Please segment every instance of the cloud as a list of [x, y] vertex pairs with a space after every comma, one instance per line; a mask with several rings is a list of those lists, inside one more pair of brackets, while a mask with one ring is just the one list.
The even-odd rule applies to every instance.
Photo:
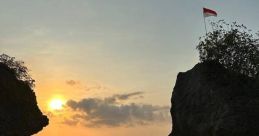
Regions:
[[106, 88], [101, 85], [97, 84], [94, 85], [89, 86], [91, 85], [89, 85], [84, 87], [84, 90], [87, 91], [100, 90], [104, 89]]
[[126, 104], [121, 104], [120, 101], [128, 100], [132, 97], [140, 96], [143, 92], [134, 92], [134, 93], [114, 95], [110, 97], [107, 97], [103, 99], [97, 98], [86, 98], [79, 101], [69, 100], [67, 104], [72, 110], [80, 112], [76, 116], [75, 114], [76, 118], [72, 117], [71, 119], [67, 120], [69, 124], [75, 124], [75, 122], [84, 124], [89, 127], [95, 127], [108, 126], [112, 127], [121, 126], [125, 126], [144, 125], [153, 123], [157, 124], [161, 122], [170, 121], [169, 110], [169, 106], [156, 106], [149, 104], [138, 104], [134, 103]]
[[71, 86], [73, 86], [79, 84], [79, 82], [74, 80], [67, 80], [66, 83], [67, 84]]
[[78, 89], [86, 91], [90, 91], [105, 90], [110, 90], [109, 88], [103, 85], [96, 82], [89, 82], [85, 85], [81, 84], [81, 82], [77, 80], [66, 80], [65, 83], [70, 86], [75, 88]]
[[103, 101], [107, 102], [108, 103], [115, 103], [120, 101], [124, 101], [130, 99], [132, 97], [137, 96], [142, 97], [141, 94], [142, 96], [143, 92], [132, 92], [134, 93], [122, 94], [117, 94], [110, 97], [106, 97]]
[[143, 94], [143, 92], [132, 92], [134, 93], [124, 94], [114, 95], [114, 97], [120, 100], [126, 100], [133, 96], [137, 96]]

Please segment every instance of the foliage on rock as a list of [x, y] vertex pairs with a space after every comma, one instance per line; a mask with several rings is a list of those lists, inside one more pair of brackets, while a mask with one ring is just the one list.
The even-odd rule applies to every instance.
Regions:
[[31, 87], [34, 87], [34, 84], [35, 80], [31, 78], [31, 77], [28, 72], [28, 68], [25, 66], [23, 61], [19, 61], [15, 60], [15, 57], [11, 57], [5, 54], [1, 54], [3, 55], [0, 55], [0, 63], [2, 63], [9, 67], [14, 73], [17, 79], [23, 81]]
[[200, 62], [209, 61], [216, 61], [223, 65], [226, 68], [233, 71], [252, 77], [257, 77], [259, 72], [259, 47], [258, 40], [259, 42], [258, 34], [251, 34], [251, 30], [248, 30], [246, 26], [237, 24], [236, 22], [229, 24], [222, 20], [211, 24], [214, 31], [208, 33], [202, 38], [200, 38], [200, 41], [197, 47], [199, 51], [200, 57]]

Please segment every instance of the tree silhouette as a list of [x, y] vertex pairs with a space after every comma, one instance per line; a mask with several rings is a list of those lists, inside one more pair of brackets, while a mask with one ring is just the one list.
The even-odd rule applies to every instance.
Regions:
[[28, 72], [28, 68], [25, 66], [23, 61], [17, 61], [16, 62], [15, 57], [11, 57], [5, 54], [1, 54], [3, 55], [0, 55], [0, 63], [4, 64], [5, 65], [11, 69], [14, 73], [17, 79], [23, 81], [27, 84], [32, 88], [34, 87], [34, 84], [35, 80], [31, 78], [31, 77]]
[[252, 77], [257, 77], [259, 70], [259, 53], [258, 34], [251, 34], [251, 30], [248, 30], [246, 26], [237, 24], [235, 21], [231, 24], [226, 23], [224, 20], [221, 20], [217, 22], [212, 22], [213, 31], [208, 33], [202, 38], [200, 38], [200, 41], [197, 47], [199, 51], [200, 57], [200, 62], [209, 61], [216, 61], [223, 65], [226, 68], [233, 71]]

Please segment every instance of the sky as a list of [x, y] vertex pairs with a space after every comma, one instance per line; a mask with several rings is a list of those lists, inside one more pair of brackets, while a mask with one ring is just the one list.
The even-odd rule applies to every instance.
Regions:
[[[202, 6], [215, 10], [218, 14], [217, 18], [207, 18], [206, 22], [224, 19], [228, 22], [236, 21], [255, 31], [259, 30], [257, 14], [259, 10], [259, 0], [251, 0], [247, 1], [241, 0], [72, 0], [28, 0], [24, 1], [16, 0], [0, 1], [0, 53], [4, 53], [24, 61], [29, 69], [31, 75], [36, 81], [35, 91], [39, 107], [50, 118], [50, 125], [34, 136], [65, 136], [76, 135], [99, 136], [141, 136], [145, 135], [154, 136], [166, 135], [171, 131], [170, 102], [172, 92], [178, 72], [183, 72], [191, 68], [199, 62], [198, 53], [195, 48], [199, 41], [199, 37], [205, 34], [202, 10]], [[62, 107], [53, 108], [50, 103], [54, 100], [61, 100]], [[211, 30], [209, 24], [207, 29]]]

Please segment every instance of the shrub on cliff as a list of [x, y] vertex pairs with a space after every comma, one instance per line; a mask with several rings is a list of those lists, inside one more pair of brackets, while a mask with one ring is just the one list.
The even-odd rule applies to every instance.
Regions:
[[200, 57], [200, 62], [209, 61], [216, 61], [223, 65], [226, 68], [233, 71], [252, 77], [256, 77], [259, 72], [259, 46], [258, 42], [259, 42], [258, 34], [251, 34], [251, 30], [249, 30], [243, 25], [239, 25], [235, 22], [228, 24], [222, 20], [215, 23], [211, 23], [213, 31], [208, 33], [204, 38], [200, 38], [200, 41], [197, 47], [199, 51]]
[[11, 57], [5, 54], [1, 54], [3, 55], [0, 55], [0, 63], [3, 63], [4, 64], [11, 69], [14, 73], [17, 79], [23, 81], [31, 87], [31, 88], [35, 86], [34, 85], [35, 80], [31, 78], [31, 77], [28, 72], [28, 68], [25, 66], [23, 61], [19, 61], [15, 60], [15, 57]]

